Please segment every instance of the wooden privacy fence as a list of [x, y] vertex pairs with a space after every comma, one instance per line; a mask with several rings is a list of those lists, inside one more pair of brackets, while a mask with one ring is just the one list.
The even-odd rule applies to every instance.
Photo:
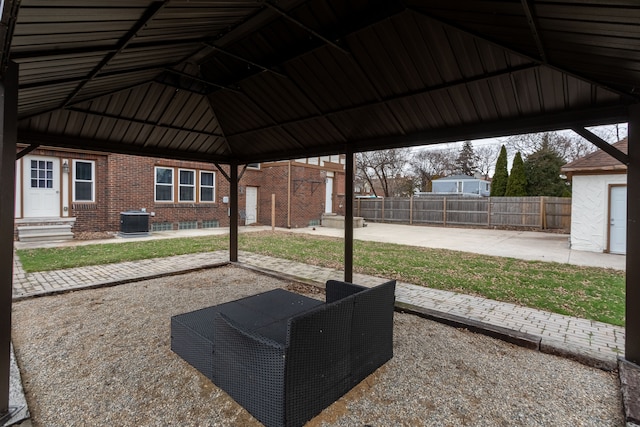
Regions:
[[355, 199], [354, 214], [373, 222], [395, 222], [413, 224], [459, 225], [489, 227], [515, 227], [564, 230], [569, 233], [571, 218], [571, 199], [555, 197], [497, 197], [477, 198], [450, 196], [426, 196], [428, 197]]

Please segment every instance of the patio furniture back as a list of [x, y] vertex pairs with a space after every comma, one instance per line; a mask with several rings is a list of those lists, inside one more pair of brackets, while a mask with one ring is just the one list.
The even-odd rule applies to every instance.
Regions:
[[286, 384], [286, 426], [300, 426], [334, 402], [391, 358], [393, 354], [393, 320], [395, 280], [372, 288], [368, 288], [337, 281], [330, 281], [326, 283], [327, 295], [327, 304], [291, 319], [289, 325], [287, 356], [285, 371]]
[[[306, 297], [295, 295], [304, 311], [279, 319], [270, 319], [271, 323], [252, 319], [252, 325], [235, 318], [229, 310], [217, 310], [213, 322], [213, 333], [206, 334], [197, 331], [189, 336], [210, 335], [212, 342], [210, 346], [197, 345], [198, 348], [211, 348], [211, 364], [206, 365], [210, 372], [202, 372], [267, 427], [283, 426], [290, 427], [301, 426], [334, 402], [393, 356], [393, 319], [395, 280], [372, 288], [336, 281], [328, 281], [326, 285], [326, 304], [310, 301]], [[201, 357], [193, 358], [193, 352], [173, 347], [174, 340], [184, 346], [184, 340], [173, 335], [182, 332], [187, 314], [180, 316], [180, 326], [174, 329], [172, 318], [172, 349], [197, 368]], [[257, 316], [262, 311], [259, 306], [255, 308]], [[261, 298], [262, 294], [248, 298]], [[196, 327], [202, 327], [202, 322], [198, 322]]]

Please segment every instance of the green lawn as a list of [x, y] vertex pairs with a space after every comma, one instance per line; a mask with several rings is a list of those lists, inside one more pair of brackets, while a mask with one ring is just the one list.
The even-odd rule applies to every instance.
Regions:
[[[496, 257], [447, 250], [422, 248], [385, 243], [354, 241], [354, 272], [395, 279], [423, 286], [475, 295], [574, 316], [591, 319], [622, 326], [624, 322], [625, 299], [624, 294], [624, 272], [607, 269]], [[18, 250], [18, 256], [27, 272], [42, 271], [218, 250], [227, 250], [229, 242], [229, 235], [188, 238], [27, 250]], [[257, 232], [239, 235], [239, 246], [241, 250], [327, 267], [338, 268], [343, 265], [343, 241], [339, 239], [281, 232]]]

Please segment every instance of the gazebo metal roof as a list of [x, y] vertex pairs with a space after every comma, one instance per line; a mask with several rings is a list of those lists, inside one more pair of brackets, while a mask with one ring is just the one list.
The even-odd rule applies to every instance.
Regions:
[[387, 1], [297, 0], [264, 1], [162, 0], [23, 0], [5, 1], [2, 61], [12, 60], [19, 64], [19, 142], [220, 162], [247, 162], [341, 152], [350, 144], [354, 151], [448, 141], [626, 121], [626, 106], [640, 98], [640, 9], [634, 0], [425, 0]]

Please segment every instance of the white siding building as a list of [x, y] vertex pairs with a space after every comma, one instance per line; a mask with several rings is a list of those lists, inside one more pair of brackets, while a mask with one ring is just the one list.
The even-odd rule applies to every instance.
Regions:
[[[598, 252], [606, 252], [622, 254], [626, 254], [626, 184], [627, 180], [626, 167], [603, 151], [599, 150], [564, 166], [561, 170], [572, 180], [571, 249]], [[627, 143], [626, 139], [613, 145], [621, 151], [627, 153]]]

